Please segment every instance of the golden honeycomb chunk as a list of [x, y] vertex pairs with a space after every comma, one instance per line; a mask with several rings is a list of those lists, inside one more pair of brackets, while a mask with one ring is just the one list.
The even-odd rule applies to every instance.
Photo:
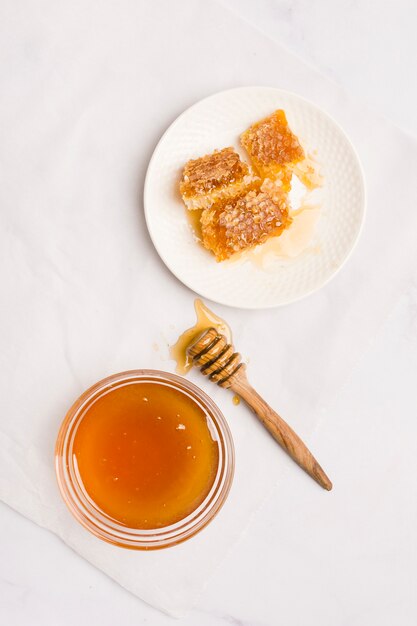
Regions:
[[262, 243], [270, 237], [279, 235], [291, 222], [287, 197], [283, 191], [272, 184], [268, 183], [269, 187], [265, 188], [260, 186], [233, 198], [220, 200], [211, 207], [203, 211], [201, 217], [202, 244], [215, 255], [217, 261], [222, 261], [229, 258], [234, 254]]
[[201, 209], [210, 207], [213, 203], [221, 199], [233, 196], [240, 192], [251, 182], [253, 178], [246, 163], [242, 162], [239, 155], [232, 147], [228, 147], [197, 159], [188, 161], [185, 165], [180, 183], [180, 193], [188, 209]]
[[255, 170], [262, 178], [281, 179], [284, 189], [288, 189], [290, 185], [291, 173], [289, 168], [304, 159], [304, 151], [300, 143], [289, 127], [284, 110], [278, 110], [269, 116], [255, 123], [241, 135], [241, 142], [248, 154]]

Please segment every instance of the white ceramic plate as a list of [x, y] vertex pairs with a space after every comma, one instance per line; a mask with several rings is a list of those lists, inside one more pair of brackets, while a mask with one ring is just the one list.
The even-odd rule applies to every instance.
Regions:
[[[162, 260], [179, 280], [202, 296], [225, 305], [251, 309], [273, 307], [289, 303], [305, 296], [322, 287], [340, 268], [347, 259], [359, 235], [364, 217], [365, 199], [363, 175], [358, 158], [350, 142], [336, 122], [313, 104], [294, 94], [270, 87], [244, 87], [218, 93], [199, 102], [180, 115], [167, 130], [158, 144], [151, 159], [146, 177], [144, 197], [145, 214], [150, 236]], [[178, 189], [181, 172], [186, 161], [227, 146], [234, 146], [244, 155], [239, 146], [239, 136], [249, 125], [279, 108], [285, 109], [289, 124], [307, 151], [315, 151], [326, 181], [322, 191], [322, 207], [312, 246], [297, 257], [274, 263], [272, 269], [264, 270], [248, 261], [241, 263], [217, 263], [212, 254], [195, 241]]]

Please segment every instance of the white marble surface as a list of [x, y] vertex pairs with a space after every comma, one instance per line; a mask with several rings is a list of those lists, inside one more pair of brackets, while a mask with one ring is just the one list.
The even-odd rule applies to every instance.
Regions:
[[[334, 480], [339, 486], [328, 500], [314, 498], [300, 474], [291, 484], [283, 482], [275, 496], [290, 502], [287, 519], [276, 519], [273, 499], [257, 514], [248, 533], [243, 537], [238, 557], [226, 560], [201, 596], [195, 609], [180, 622], [187, 625], [226, 624], [327, 626], [342, 623], [348, 626], [398, 624], [406, 626], [416, 623], [417, 545], [413, 530], [417, 523], [415, 461], [417, 449], [417, 424], [414, 417], [416, 356], [416, 293], [412, 290], [399, 304], [393, 315], [337, 400], [334, 410], [341, 416], [337, 423], [325, 419], [311, 442], [318, 457], [322, 454], [336, 470]], [[263, 1], [256, 3], [221, 0], [340, 83], [357, 96], [371, 103], [402, 127], [417, 135], [414, 111], [417, 100], [417, 87], [413, 83], [417, 45], [413, 32], [417, 24], [416, 8], [411, 0], [375, 3], [371, 0], [356, 2]], [[16, 626], [131, 623], [163, 625], [173, 620], [149, 608], [69, 550], [56, 537], [0, 505], [0, 623]], [[272, 548], [276, 534], [289, 538], [281, 554]]]
[[417, 21], [417, 6], [414, 0], [383, 0], [376, 2], [369, 0], [317, 0], [313, 2], [298, 0], [220, 0], [223, 5], [233, 10], [274, 39], [278, 40], [296, 54], [319, 69], [358, 98], [366, 102], [377, 111], [381, 112], [401, 127], [417, 136], [417, 118], [415, 114], [415, 105], [417, 101], [417, 86], [413, 78], [417, 71], [416, 37], [415, 32]]

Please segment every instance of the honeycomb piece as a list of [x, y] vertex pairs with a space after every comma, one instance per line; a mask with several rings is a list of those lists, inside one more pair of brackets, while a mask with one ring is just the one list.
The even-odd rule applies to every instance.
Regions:
[[234, 254], [264, 242], [270, 237], [279, 235], [291, 222], [288, 212], [289, 210], [287, 194], [268, 180], [266, 186], [263, 185], [230, 199], [223, 199], [202, 212], [201, 220], [202, 242], [205, 247], [214, 253], [217, 261], [222, 261], [229, 258]]
[[304, 151], [300, 143], [289, 127], [284, 110], [278, 110], [269, 116], [255, 123], [241, 135], [241, 143], [246, 150], [256, 171], [262, 178], [281, 179], [284, 189], [289, 190], [292, 172], [289, 168], [304, 159]]
[[201, 209], [210, 207], [213, 203], [221, 199], [233, 196], [242, 191], [253, 179], [247, 164], [241, 161], [240, 157], [231, 146], [197, 159], [188, 161], [184, 167], [180, 187], [182, 198], [188, 209]]

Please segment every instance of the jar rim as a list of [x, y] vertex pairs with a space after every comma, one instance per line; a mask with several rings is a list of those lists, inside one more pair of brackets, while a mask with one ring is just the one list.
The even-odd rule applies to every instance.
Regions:
[[[139, 550], [160, 549], [178, 544], [193, 536], [205, 527], [216, 515], [226, 500], [231, 487], [234, 471], [234, 446], [230, 429], [221, 411], [209, 396], [196, 385], [183, 377], [161, 370], [139, 369], [117, 373], [100, 380], [84, 392], [73, 404], [67, 413], [61, 425], [55, 445], [55, 468], [59, 488], [66, 505], [77, 521], [98, 538], [120, 547]], [[187, 395], [204, 410], [209, 420], [209, 427], [216, 432], [216, 439], [219, 446], [219, 457], [216, 477], [210, 490], [200, 505], [186, 517], [173, 524], [155, 529], [137, 529], [124, 526], [100, 510], [83, 488], [80, 475], [72, 453], [72, 448], [77, 428], [93, 403], [100, 397], [118, 387], [129, 384], [151, 382], [172, 387]]]

